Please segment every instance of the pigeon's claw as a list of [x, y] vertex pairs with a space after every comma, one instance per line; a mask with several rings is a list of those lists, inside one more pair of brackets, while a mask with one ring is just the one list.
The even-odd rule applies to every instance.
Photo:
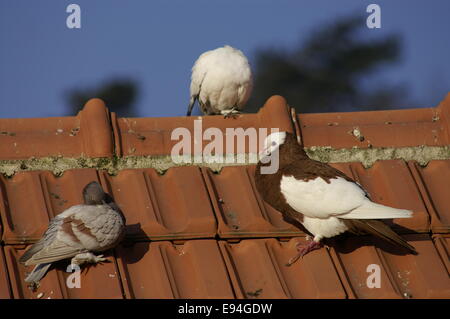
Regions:
[[101, 263], [107, 261], [107, 258], [102, 257], [105, 255], [100, 254], [102, 255], [99, 255], [95, 256], [95, 260], [94, 263]]
[[71, 263], [72, 264], [80, 266], [86, 263], [90, 263], [95, 264], [103, 262], [107, 260], [107, 259], [102, 256], [104, 255], [99, 255], [97, 256], [89, 252], [85, 253], [81, 253], [72, 258]]
[[224, 118], [237, 118], [237, 117], [241, 112], [235, 108], [233, 108], [229, 110], [222, 110], [221, 113], [223, 116], [224, 114]]
[[306, 244], [300, 243], [300, 242], [296, 244], [297, 254], [289, 260], [286, 266], [290, 266], [294, 263], [300, 258], [315, 250], [320, 249], [324, 245], [320, 242], [314, 241], [310, 241], [310, 242]]

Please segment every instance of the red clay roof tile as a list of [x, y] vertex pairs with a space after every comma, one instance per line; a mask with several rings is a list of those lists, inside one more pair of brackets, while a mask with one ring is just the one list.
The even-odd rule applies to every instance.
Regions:
[[[331, 163], [330, 165], [342, 171], [361, 184], [368, 193], [373, 201], [385, 205], [398, 208], [409, 209], [414, 212], [413, 218], [403, 219], [394, 219], [395, 224], [405, 227], [411, 230], [422, 232], [426, 232], [430, 230], [429, 217], [427, 211], [415, 182], [406, 163], [400, 160], [387, 160], [385, 161], [377, 161], [371, 168], [366, 169], [359, 163]], [[402, 231], [398, 227], [396, 231]]]
[[[25, 171], [8, 178], [0, 176], [0, 229], [4, 246], [0, 246], [0, 298], [288, 298], [450, 298], [449, 268], [450, 204], [444, 191], [450, 177], [450, 160], [432, 160], [425, 168], [412, 161], [391, 160], [379, 161], [366, 170], [360, 163], [335, 163], [331, 164], [359, 182], [369, 191], [376, 202], [415, 211], [413, 219], [396, 219], [397, 231], [402, 233], [418, 251], [419, 255], [404, 255], [395, 248], [370, 236], [342, 236], [333, 240], [332, 248], [314, 251], [289, 268], [284, 265], [296, 252], [295, 243], [304, 241], [302, 232], [283, 221], [279, 213], [260, 199], [253, 180], [255, 165], [224, 167], [217, 174], [208, 168], [195, 166], [173, 167], [161, 175], [151, 168], [118, 169], [116, 176], [93, 168], [67, 170], [57, 178], [49, 171]], [[95, 157], [168, 155], [175, 141], [170, 140], [171, 129], [185, 125], [192, 133], [194, 117], [129, 119], [110, 114], [100, 100], [91, 100], [76, 117], [40, 119], [0, 119], [0, 159], [25, 159], [31, 156], [82, 156]], [[292, 122], [297, 123], [306, 146], [323, 145], [335, 148], [358, 146], [402, 147], [425, 144], [438, 146], [450, 144], [450, 94], [437, 108], [396, 111], [295, 115], [282, 97], [272, 96], [258, 114], [244, 114], [235, 119], [225, 119], [221, 116], [203, 116], [203, 128], [217, 127], [223, 132], [228, 127], [278, 128], [293, 132]], [[17, 263], [27, 244], [35, 242], [46, 229], [49, 219], [71, 206], [82, 202], [81, 189], [92, 180], [98, 180], [121, 207], [127, 219], [127, 239], [108, 259], [112, 261], [92, 268], [82, 274], [82, 289], [69, 289], [65, 283], [69, 273], [64, 272], [69, 261], [60, 262], [45, 276], [37, 292], [30, 292], [23, 280], [28, 269]], [[367, 266], [373, 263], [381, 266], [381, 288], [367, 288]], [[364, 136], [363, 142], [347, 132], [357, 127]]]
[[0, 299], [8, 299], [12, 298], [12, 294], [10, 289], [10, 285], [8, 273], [4, 254], [4, 250], [3, 246], [0, 246]]
[[18, 261], [20, 257], [28, 247], [11, 245], [5, 247], [6, 259], [12, 283], [14, 298], [45, 299], [49, 298], [54, 299], [67, 298], [71, 299], [90, 298], [122, 298], [123, 296], [120, 280], [115, 262], [113, 256], [107, 256], [108, 262], [102, 263], [101, 265], [91, 266], [80, 274], [80, 288], [75, 287], [71, 288], [66, 284], [71, 272], [66, 272], [67, 267], [70, 263], [70, 260], [58, 263], [53, 270], [51, 269], [47, 274], [40, 282], [40, 286], [34, 291], [28, 288], [24, 280], [26, 273], [31, 272], [34, 266], [26, 267], [22, 266]]
[[[395, 299], [402, 298], [399, 292], [390, 280], [390, 274], [386, 270], [386, 266], [384, 263], [379, 251], [368, 238], [359, 238], [357, 242], [351, 239], [340, 238], [334, 242], [333, 247], [330, 252], [339, 275], [347, 293], [349, 298], [384, 298]], [[369, 265], [375, 265], [380, 267], [380, 286], [371, 288], [368, 286], [367, 281], [374, 270], [368, 269]]]
[[325, 249], [315, 251], [299, 262], [295, 263], [290, 267], [285, 266], [286, 262], [296, 254], [295, 243], [304, 241], [304, 238], [294, 238], [287, 242], [280, 242], [273, 238], [269, 239], [247, 239], [234, 244], [221, 241], [219, 244], [227, 266], [234, 289], [238, 298], [260, 298], [264, 299], [273, 298], [345, 298], [345, 292], [341, 284], [330, 257]]
[[136, 243], [132, 246], [120, 246], [118, 250], [118, 262], [125, 293], [127, 298], [234, 298], [233, 290], [228, 280], [227, 272], [215, 240], [190, 240], [181, 245], [175, 245], [167, 241], [147, 243]]
[[[273, 96], [266, 103], [264, 107], [256, 114], [241, 114], [234, 118], [225, 119], [220, 115], [214, 116], [151, 118], [117, 118], [115, 123], [113, 122], [114, 131], [117, 131], [116, 138], [116, 155], [121, 156], [162, 155], [170, 155], [174, 145], [178, 143], [180, 137], [175, 137], [171, 140], [172, 131], [177, 128], [187, 128], [191, 134], [192, 154], [198, 154], [194, 148], [194, 120], [202, 119], [201, 126], [203, 132], [210, 128], [218, 128], [223, 134], [224, 138], [223, 143], [225, 152], [230, 153], [236, 153], [236, 144], [234, 149], [227, 152], [226, 145], [226, 130], [230, 128], [244, 128], [242, 129], [255, 128], [257, 132], [259, 128], [277, 128], [282, 131], [286, 131], [293, 132], [292, 124], [290, 114], [290, 110], [286, 103], [285, 99], [279, 96]], [[202, 148], [211, 142], [203, 139], [199, 136], [202, 141]], [[248, 140], [245, 146], [245, 150], [249, 151]]]
[[404, 296], [419, 298], [450, 298], [450, 278], [445, 273], [446, 270], [434, 245], [427, 235], [406, 235], [405, 238], [416, 248], [418, 255], [410, 255], [400, 256], [388, 253], [384, 251], [382, 253], [389, 264], [391, 273], [395, 279], [398, 287]]
[[420, 174], [415, 176], [420, 188], [423, 196], [430, 200], [425, 201], [426, 204], [431, 217], [431, 226], [434, 232], [443, 233], [441, 232], [450, 233], [450, 199], [448, 189], [449, 191], [450, 171], [450, 160], [437, 160], [429, 163], [425, 168], [415, 164], [413, 169], [416, 169]]
[[160, 175], [153, 169], [132, 169], [120, 171], [117, 176], [110, 176], [104, 171], [102, 175], [110, 186], [110, 191], [116, 202], [122, 210], [127, 220], [128, 229], [127, 236], [139, 240], [163, 240], [193, 238], [213, 238], [216, 233], [217, 226], [200, 168], [192, 166], [170, 168], [164, 175]]
[[2, 208], [1, 215], [3, 227], [3, 239], [7, 244], [32, 242], [37, 240], [47, 227], [49, 219], [45, 198], [42, 190], [40, 172], [28, 172], [26, 173], [18, 173], [11, 179], [0, 178], [3, 187], [2, 195], [6, 196], [2, 200]]
[[67, 170], [61, 177], [55, 177], [51, 172], [45, 171], [41, 171], [21, 172], [16, 174], [11, 178], [5, 178], [0, 175], [0, 188], [2, 188], [0, 195], [4, 197], [0, 202], [0, 213], [4, 229], [3, 236], [3, 240], [9, 244], [27, 243], [37, 241], [46, 229], [48, 225], [49, 220], [66, 209], [82, 202], [81, 189], [88, 183], [94, 180], [98, 180], [96, 169]]
[[450, 277], [450, 235], [447, 234], [445, 235], [438, 234], [433, 236], [434, 238], [435, 245], [440, 255], [441, 259], [445, 266]]
[[[343, 280], [349, 283], [343, 286], [350, 287], [354, 295], [358, 298], [450, 298], [450, 280], [438, 252], [429, 236], [425, 234], [418, 235], [404, 235], [405, 239], [416, 248], [418, 255], [407, 254], [403, 255], [395, 248], [385, 243], [369, 237], [361, 237], [358, 241], [348, 238], [336, 240], [332, 249], [335, 263], [340, 264], [344, 272]], [[381, 272], [381, 281], [380, 288], [370, 288], [367, 284], [367, 278], [373, 271], [368, 272], [368, 265], [379, 265]]]
[[282, 220], [281, 214], [263, 201], [260, 197], [255, 187], [253, 178], [254, 176], [255, 165], [251, 166], [224, 167], [219, 174], [213, 173], [210, 169], [202, 168], [203, 171], [218, 223], [218, 233], [221, 238], [278, 236], [284, 237], [289, 236], [293, 236], [301, 234], [298, 229]]
[[86, 105], [82, 111], [75, 117], [34, 118], [18, 119], [0, 119], [0, 160], [20, 159], [46, 157], [52, 156], [75, 157], [79, 157], [83, 155], [90, 157], [111, 157], [113, 154], [113, 144], [112, 131], [109, 118], [109, 113], [104, 104], [100, 99], [92, 99]]
[[413, 218], [401, 219], [395, 219], [394, 222], [399, 225], [415, 231], [424, 232], [428, 232], [430, 228], [429, 221], [429, 217], [413, 178], [411, 175], [407, 165], [404, 161], [398, 160], [377, 161], [370, 169], [364, 169], [361, 164], [352, 164], [357, 179], [369, 193], [374, 201], [381, 204], [393, 207], [412, 210], [414, 213]]
[[[331, 146], [336, 149], [356, 146], [361, 148], [374, 147], [400, 147], [425, 145], [438, 146], [450, 144], [450, 93], [438, 107], [417, 109], [380, 111], [315, 114], [298, 114], [297, 120], [300, 128], [303, 142], [306, 147], [315, 146]], [[351, 133], [357, 128], [363, 138]]]

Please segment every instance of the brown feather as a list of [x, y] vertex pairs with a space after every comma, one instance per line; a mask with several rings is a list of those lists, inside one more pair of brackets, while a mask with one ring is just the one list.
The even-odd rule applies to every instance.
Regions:
[[[330, 179], [341, 177], [348, 181], [356, 183], [366, 194], [369, 197], [368, 193], [356, 182], [342, 172], [327, 164], [310, 159], [302, 147], [297, 141], [294, 135], [290, 133], [286, 133], [286, 139], [279, 149], [279, 168], [277, 172], [273, 174], [261, 174], [261, 166], [270, 164], [264, 164], [260, 161], [256, 167], [255, 176], [255, 182], [257, 189], [264, 200], [273, 207], [282, 213], [284, 220], [299, 228], [299, 222], [303, 222], [303, 214], [292, 209], [281, 194], [280, 186], [282, 175], [293, 176], [297, 179], [306, 181], [321, 177], [325, 182], [330, 183]], [[381, 238], [395, 245], [400, 245], [412, 253], [417, 253], [414, 247], [410, 245], [381, 220], [346, 220], [344, 221], [350, 232], [358, 235], [365, 234], [371, 234]]]
[[406, 249], [409, 253], [417, 254], [417, 252], [413, 246], [412, 246], [396, 233], [386, 224], [380, 220], [363, 220], [349, 219], [344, 221], [350, 232], [358, 235], [363, 234], [369, 234], [374, 235], [391, 243], [395, 245], [399, 245]]

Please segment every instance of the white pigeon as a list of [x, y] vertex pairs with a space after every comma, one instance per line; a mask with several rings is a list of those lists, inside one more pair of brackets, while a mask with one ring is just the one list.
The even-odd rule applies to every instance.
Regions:
[[112, 248], [120, 242], [125, 232], [125, 219], [121, 211], [108, 194], [106, 194], [97, 182], [90, 182], [83, 190], [84, 204], [72, 206], [52, 219], [48, 228], [41, 239], [36, 243], [20, 258], [20, 262], [27, 266], [36, 265], [32, 272], [26, 277], [25, 281], [31, 283], [32, 288], [36, 287], [53, 262], [72, 257], [71, 264], [80, 265], [87, 263], [98, 263], [107, 260], [101, 255], [95, 255], [91, 252], [101, 252]]
[[206, 115], [221, 114], [227, 117], [240, 112], [247, 102], [251, 94], [253, 86], [252, 72], [248, 61], [244, 54], [239, 50], [227, 45], [226, 46], [202, 53], [193, 66], [192, 71], [190, 89], [190, 102], [188, 107], [187, 116], [191, 115], [192, 109], [196, 100], [198, 100], [201, 111]]
[[279, 169], [273, 174], [265, 174], [261, 172], [261, 167], [266, 165], [261, 160], [258, 164], [255, 174], [255, 180], [256, 186], [263, 199], [280, 212], [286, 221], [295, 225], [302, 224], [305, 229], [314, 236], [313, 241], [304, 247], [298, 247], [299, 254], [290, 261], [288, 265], [309, 252], [322, 246], [321, 240], [325, 238], [331, 238], [347, 231], [357, 234], [371, 234], [404, 248], [412, 253], [416, 253], [415, 249], [383, 222], [382, 219], [405, 218], [412, 218], [412, 211], [390, 207], [372, 202], [367, 192], [356, 182], [340, 171], [325, 163], [310, 159], [296, 139], [294, 135], [286, 132], [278, 132], [270, 134], [265, 140], [265, 147], [263, 152], [265, 155], [278, 156]]

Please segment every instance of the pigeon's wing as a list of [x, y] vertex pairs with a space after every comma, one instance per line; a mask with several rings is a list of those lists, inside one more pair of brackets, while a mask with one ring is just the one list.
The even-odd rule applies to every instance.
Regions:
[[[320, 162], [309, 160], [299, 162], [291, 165], [284, 169], [283, 175], [280, 186], [282, 192], [288, 204], [294, 209], [312, 218], [328, 218], [332, 216], [347, 219], [375, 219], [406, 218], [411, 217], [411, 211], [393, 208], [371, 202], [366, 191], [357, 183], [340, 171], [326, 164]], [[302, 165], [301, 170], [297, 169], [297, 165]]]
[[313, 218], [327, 218], [347, 213], [362, 205], [365, 198], [365, 193], [356, 183], [350, 182], [341, 177], [331, 178], [328, 184], [324, 179], [317, 177], [314, 179], [297, 179], [294, 175], [283, 174], [280, 185], [281, 192], [289, 206], [308, 217]]
[[[301, 179], [306, 181], [308, 180], [317, 178], [320, 175], [322, 179], [328, 183], [334, 178], [340, 177], [350, 182], [357, 183], [354, 180], [341, 171], [325, 163], [310, 159], [302, 160], [293, 164], [287, 166], [284, 171], [289, 173], [298, 179]], [[296, 168], [297, 164], [301, 166], [301, 171]]]
[[124, 231], [124, 220], [119, 212], [112, 209], [110, 205], [78, 205], [70, 208], [58, 216], [57, 220], [52, 222], [49, 228], [42, 239], [26, 255], [23, 259], [26, 265], [44, 263], [48, 263], [72, 257], [79, 253], [89, 251], [102, 251], [114, 246], [118, 241], [122, 239]]
[[187, 116], [191, 116], [192, 110], [196, 100], [199, 100], [199, 96], [201, 91], [203, 81], [206, 75], [206, 72], [198, 73], [200, 72], [194, 72], [193, 70], [190, 88], [190, 101], [188, 106], [187, 115]]
[[[365, 194], [370, 200], [370, 195], [367, 190], [363, 188], [361, 184], [351, 178], [341, 171], [325, 163], [320, 162], [315, 160], [310, 159], [306, 161], [302, 161], [303, 168], [303, 172], [301, 178], [306, 180], [316, 178], [319, 171], [323, 179], [328, 183], [329, 183], [332, 178], [340, 177], [350, 182], [355, 183]], [[294, 170], [294, 176], [296, 175]]]
[[195, 101], [199, 99], [200, 94], [202, 87], [202, 85], [208, 71], [208, 64], [210, 57], [212, 53], [211, 51], [207, 51], [201, 55], [196, 61], [192, 69], [190, 88], [190, 101], [188, 107], [187, 116], [190, 116], [194, 105]]
[[409, 244], [401, 237], [396, 233], [387, 225], [383, 221], [377, 220], [346, 220], [344, 221], [350, 232], [358, 235], [365, 234], [371, 234], [383, 239], [395, 245], [398, 245], [403, 247], [413, 254], [417, 254], [415, 248]]
[[74, 223], [73, 216], [78, 212], [90, 206], [81, 205], [71, 207], [59, 215], [52, 219], [47, 230], [39, 241], [28, 251], [21, 257], [20, 261], [28, 265], [43, 263], [48, 263], [72, 257], [79, 253], [79, 252], [86, 251], [81, 242], [73, 232]]
[[412, 211], [404, 209], [398, 209], [375, 203], [366, 198], [360, 206], [347, 213], [337, 216], [338, 217], [344, 219], [381, 219], [404, 218], [408, 218], [412, 217]]
[[28, 250], [22, 255], [19, 261], [22, 263], [25, 263], [37, 253], [42, 250], [46, 246], [53, 242], [59, 229], [62, 224], [64, 219], [60, 216], [57, 216], [51, 220], [48, 228], [40, 240], [37, 242]]
[[39, 282], [44, 276], [52, 264], [50, 263], [46, 263], [42, 264], [37, 264], [34, 268], [31, 273], [30, 272], [24, 280], [26, 282], [35, 283], [39, 283]]
[[245, 106], [251, 95], [253, 88], [252, 82], [248, 82], [250, 83], [247, 83], [239, 85], [238, 90], [237, 97], [237, 101], [236, 105], [238, 109], [242, 109]]
[[79, 247], [68, 245], [63, 241], [59, 240], [56, 240], [48, 246], [46, 246], [35, 254], [24, 264], [28, 266], [32, 265], [44, 263], [50, 263], [68, 258], [74, 257], [76, 255], [83, 252], [88, 252], [80, 246]]
[[308, 159], [296, 162], [283, 168], [280, 189], [288, 204], [295, 210], [311, 218], [326, 218], [337, 215], [347, 213], [361, 205], [366, 195], [366, 191], [361, 188], [355, 181], [340, 171], [324, 163]]
[[112, 209], [118, 205], [110, 203], [102, 206], [91, 206], [87, 209], [77, 213], [72, 218], [72, 229], [77, 238], [79, 239], [84, 247], [91, 251], [102, 251], [115, 246], [123, 237], [124, 233], [125, 220], [120, 211], [119, 210]]

